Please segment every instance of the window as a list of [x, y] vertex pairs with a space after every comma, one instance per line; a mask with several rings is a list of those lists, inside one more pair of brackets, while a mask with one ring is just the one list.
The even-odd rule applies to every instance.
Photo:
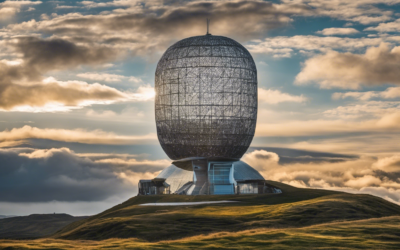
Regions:
[[209, 180], [210, 184], [219, 185], [225, 185], [230, 184], [230, 173], [232, 166], [232, 164], [211, 164], [209, 172]]

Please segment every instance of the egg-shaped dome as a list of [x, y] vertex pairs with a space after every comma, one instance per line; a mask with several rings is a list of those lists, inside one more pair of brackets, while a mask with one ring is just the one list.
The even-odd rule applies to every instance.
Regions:
[[157, 66], [155, 77], [155, 111], [157, 131], [159, 141], [166, 154], [173, 160], [195, 157], [236, 159], [240, 159], [249, 147], [254, 135], [257, 116], [257, 70], [253, 59], [249, 52], [239, 43], [227, 37], [208, 35], [186, 38], [174, 44], [164, 53]]

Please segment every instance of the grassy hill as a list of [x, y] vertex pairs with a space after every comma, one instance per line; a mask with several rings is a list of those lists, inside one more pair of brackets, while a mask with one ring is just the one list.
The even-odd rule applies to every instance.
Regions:
[[[70, 224], [52, 236], [56, 239], [79, 240], [101, 240], [115, 238], [134, 238], [147, 241], [174, 240], [194, 236], [223, 232], [235, 232], [264, 228], [261, 230], [286, 228], [292, 230], [308, 226], [335, 222], [360, 220], [400, 215], [400, 207], [383, 199], [369, 195], [360, 195], [324, 190], [295, 188], [291, 186], [275, 182], [268, 182], [282, 189], [283, 194], [207, 196], [181, 196], [175, 195], [141, 196], [132, 198], [127, 201], [97, 215]], [[184, 206], [137, 206], [142, 203], [157, 202], [203, 201], [206, 200], [234, 200], [239, 202], [208, 205]]]
[[0, 219], [8, 218], [15, 217], [17, 217], [12, 215], [10, 216], [0, 215]]
[[148, 242], [134, 238], [124, 239], [111, 239], [99, 241], [65, 240], [56, 239], [20, 240], [0, 240], [0, 249], [14, 250], [43, 249], [61, 250], [76, 249], [88, 250], [107, 249], [289, 249], [293, 250], [300, 249], [394, 249], [400, 249], [400, 216], [391, 216], [393, 217], [377, 218], [360, 220], [355, 223], [353, 221], [328, 223], [299, 228], [269, 229], [264, 228], [237, 232], [224, 232], [207, 235], [202, 235], [176, 240], [170, 241]]
[[0, 239], [20, 239], [37, 238], [51, 235], [62, 228], [71, 223], [88, 217], [76, 217], [66, 214], [33, 214], [28, 216], [21, 216], [6, 218], [0, 220]]

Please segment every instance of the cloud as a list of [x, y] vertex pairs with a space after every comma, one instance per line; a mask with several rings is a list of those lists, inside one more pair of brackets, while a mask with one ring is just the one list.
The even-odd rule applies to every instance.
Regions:
[[400, 155], [393, 155], [395, 156], [385, 157], [380, 159], [373, 164], [373, 168], [376, 169], [387, 172], [400, 172]]
[[332, 99], [336, 100], [338, 99], [353, 98], [359, 100], [365, 101], [374, 98], [392, 99], [400, 97], [400, 87], [390, 87], [383, 91], [376, 91], [356, 92], [349, 92], [341, 93], [337, 92], [333, 94], [332, 95]]
[[[384, 9], [380, 9], [376, 6], [377, 4], [388, 5], [393, 5], [400, 2], [397, 0], [379, 0], [375, 1], [367, 0], [360, 0], [356, 1], [346, 0], [335, 1], [313, 0], [283, 0], [281, 4], [275, 6], [279, 6], [282, 9], [286, 8], [291, 5], [297, 5], [306, 7], [313, 11], [311, 11], [300, 14], [311, 16], [326, 16], [342, 20], [345, 20], [367, 24], [386, 21], [391, 19], [393, 12]], [[100, 3], [92, 1], [85, 1], [81, 2], [88, 8], [107, 7], [119, 7], [128, 6], [133, 9], [139, 5], [144, 4], [150, 6], [162, 5], [162, 2], [157, 0], [149, 1], [137, 1], [115, 0], [103, 3]], [[165, 4], [174, 6], [175, 5], [186, 3], [191, 1], [180, 0], [178, 1], [166, 1]], [[208, 1], [192, 1], [203, 3]], [[220, 1], [223, 2], [237, 2], [235, 1]]]
[[87, 72], [83, 73], [77, 74], [77, 76], [83, 78], [96, 81], [116, 82], [120, 82], [124, 80], [125, 80], [137, 83], [141, 83], [143, 82], [140, 78], [132, 76], [129, 77], [121, 75], [115, 74], [104, 73], [92, 72]]
[[152, 161], [147, 160], [141, 161], [131, 159], [126, 161], [121, 158], [118, 162], [114, 159], [106, 160], [93, 160], [87, 157], [80, 157], [67, 148], [55, 148], [46, 150], [22, 149], [0, 149], [0, 161], [4, 164], [0, 171], [0, 201], [7, 202], [37, 202], [60, 201], [101, 201], [114, 196], [132, 196], [137, 190], [137, 183], [140, 178], [154, 178], [158, 172], [169, 165], [169, 161], [164, 160]]
[[323, 88], [331, 89], [330, 88], [357, 89], [363, 85], [372, 86], [377, 86], [387, 84], [400, 84], [400, 47], [389, 48], [387, 44], [383, 43], [378, 47], [374, 47], [368, 48], [365, 54], [342, 53], [331, 51], [323, 55], [318, 55], [305, 61], [304, 65], [301, 71], [296, 77], [296, 84], [303, 85], [314, 83]]
[[89, 72], [85, 72], [87, 73], [81, 73], [77, 75], [79, 77], [92, 80], [98, 81], [117, 82], [121, 82], [124, 78], [125, 76], [113, 74], [103, 73]]
[[72, 6], [64, 5], [60, 5], [56, 4], [58, 5], [54, 8], [59, 9], [72, 9], [79, 8], [79, 6]]
[[398, 19], [393, 22], [381, 23], [378, 26], [365, 28], [364, 31], [377, 31], [381, 33], [392, 32], [399, 32], [400, 30], [400, 19]]
[[283, 0], [284, 3], [291, 3], [306, 4], [314, 9], [314, 16], [326, 16], [337, 19], [349, 21], [356, 22], [366, 25], [366, 24], [383, 22], [392, 19], [393, 11], [378, 8], [377, 6], [378, 4], [391, 6], [399, 3], [399, 0], [378, 0], [374, 1], [370, 0], [359, 0], [355, 1], [351, 0], [326, 1], [322, 0]]
[[114, 111], [110, 110], [106, 110], [101, 112], [97, 112], [91, 109], [92, 110], [88, 110], [86, 113], [87, 116], [97, 117], [101, 117], [106, 118], [116, 117], [117, 115]]
[[141, 110], [136, 107], [131, 107], [127, 106], [129, 107], [123, 109], [122, 111], [118, 113], [111, 110], [95, 110], [91, 109], [86, 112], [86, 116], [88, 116], [94, 118], [112, 118], [114, 122], [115, 121], [126, 121], [128, 120], [133, 121], [137, 121], [141, 122], [149, 120], [149, 122], [153, 123], [154, 121], [154, 117], [150, 115], [146, 115], [144, 111]]
[[72, 130], [62, 129], [54, 129], [46, 128], [44, 129], [33, 127], [27, 125], [20, 128], [14, 128], [10, 130], [7, 130], [0, 132], [0, 141], [16, 141], [28, 139], [45, 139], [58, 141], [71, 142], [75, 142], [89, 144], [105, 144], [116, 145], [139, 144], [146, 144], [157, 141], [156, 136], [157, 135], [153, 134], [134, 136], [117, 135], [113, 133], [109, 132], [105, 132], [101, 130], [94, 130], [90, 131], [81, 129]]
[[[115, 54], [109, 55], [112, 51], [106, 48], [91, 48], [78, 45], [59, 39], [47, 39], [43, 40], [31, 37], [29, 38], [20, 38], [11, 44], [15, 47], [17, 52], [22, 53], [22, 60], [0, 62], [0, 110], [5, 111], [44, 112], [63, 112], [95, 104], [107, 104], [119, 101], [145, 101], [153, 99], [150, 86], [140, 86], [137, 92], [122, 92], [114, 88], [96, 83], [90, 84], [80, 81], [58, 81], [51, 77], [43, 79], [43, 74], [54, 70], [74, 68], [80, 65], [98, 65], [115, 58]], [[139, 78], [129, 77], [128, 80], [133, 80], [140, 84]], [[115, 79], [116, 75], [111, 75]]]
[[96, 83], [90, 84], [80, 81], [58, 81], [50, 77], [43, 79], [43, 75], [51, 71], [70, 69], [76, 68], [80, 65], [101, 65], [110, 60], [114, 60], [116, 56], [115, 52], [111, 49], [99, 46], [85, 46], [79, 45], [60, 39], [51, 38], [47, 39], [41, 39], [33, 37], [21, 37], [8, 41], [8, 45], [14, 48], [15, 52], [22, 55], [21, 60], [0, 62], [0, 110], [5, 111], [46, 112], [68, 111], [72, 109], [79, 108], [93, 104], [112, 103], [118, 101], [143, 99], [140, 93], [125, 93], [110, 87]]
[[[138, 0], [115, 0], [113, 1], [104, 2], [86, 1], [82, 1], [78, 3], [82, 4], [84, 7], [88, 8], [92, 8], [111, 7], [130, 6], [134, 6], [139, 4], [140, 1]], [[150, 1], [148, 2], [153, 2], [151, 1]]]
[[[351, 158], [344, 161], [336, 162], [309, 162], [305, 163], [299, 162], [294, 162], [282, 165], [279, 162], [280, 155], [263, 150], [256, 150], [247, 154], [241, 159], [261, 172], [266, 179], [282, 182], [299, 187], [306, 188], [319, 188], [356, 193], [364, 193], [376, 195], [396, 203], [400, 204], [400, 169], [399, 165], [400, 159], [398, 154], [376, 158], [369, 156], [361, 156], [358, 158]], [[304, 152], [305, 156], [308, 152]]]
[[[384, 111], [381, 113], [372, 113], [372, 111], [367, 111], [363, 108], [368, 106], [358, 106], [351, 108], [341, 108], [325, 111], [324, 115], [330, 119], [286, 120], [282, 122], [258, 123], [256, 129], [255, 136], [260, 137], [268, 136], [279, 137], [315, 136], [319, 136], [323, 135], [327, 136], [340, 135], [344, 135], [354, 133], [384, 133], [398, 133], [400, 130], [400, 112], [397, 111], [395, 107], [393, 109], [385, 111], [385, 109], [376, 107], [374, 111]], [[355, 120], [353, 119], [364, 115], [370, 119]]]
[[317, 31], [316, 33], [321, 34], [326, 36], [337, 35], [349, 35], [359, 33], [359, 31], [353, 28], [326, 28], [321, 31]]
[[94, 104], [108, 104], [127, 101], [136, 102], [141, 102], [153, 100], [155, 95], [154, 88], [148, 85], [140, 86], [136, 92], [122, 92], [114, 88], [99, 84], [99, 83], [90, 84], [80, 81], [58, 81], [51, 77], [39, 82], [27, 85], [21, 84], [11, 84], [3, 86], [0, 90], [0, 111], [29, 112], [37, 113], [44, 112], [66, 112], [75, 109], [79, 109], [86, 106], [90, 106]]
[[283, 102], [294, 102], [301, 103], [307, 101], [307, 98], [302, 95], [298, 96], [294, 95], [291, 95], [287, 93], [282, 93], [281, 91], [277, 90], [258, 88], [258, 100], [265, 103], [272, 104], [277, 104]]
[[282, 36], [267, 38], [263, 40], [254, 40], [246, 45], [250, 52], [258, 54], [272, 54], [276, 57], [290, 57], [294, 54], [298, 53], [321, 52], [327, 52], [333, 50], [346, 50], [353, 51], [367, 48], [367, 47], [379, 45], [384, 40], [381, 38], [359, 38], [337, 37], [324, 37], [308, 35], [307, 36], [299, 35], [290, 37]]
[[149, 85], [145, 85], [139, 87], [136, 93], [133, 93], [131, 94], [132, 98], [133, 98], [138, 101], [147, 101], [154, 100], [155, 94], [155, 89]]
[[[36, 5], [43, 3], [40, 1], [30, 1], [26, 0], [22, 1], [13, 1], [7, 0], [1, 3], [0, 4], [0, 21], [3, 20], [8, 19], [12, 17], [17, 13], [20, 12], [21, 8], [25, 6]], [[32, 10], [33, 7], [29, 7], [28, 11]]]
[[[148, 56], [155, 52], [165, 51], [166, 47], [178, 39], [196, 35], [205, 34], [206, 28], [204, 20], [211, 17], [211, 33], [230, 36], [240, 40], [248, 38], [259, 38], [272, 29], [284, 26], [292, 21], [292, 16], [312, 12], [311, 8], [301, 4], [274, 4], [262, 1], [196, 1], [194, 2], [184, 2], [179, 5], [167, 5], [159, 4], [153, 5], [142, 2], [129, 8], [123, 8], [98, 15], [85, 15], [78, 13], [72, 13], [56, 16], [48, 20], [32, 20], [7, 26], [9, 33], [36, 32], [51, 34], [72, 42], [78, 42], [87, 46], [92, 45], [107, 45], [107, 47], [116, 49], [136, 55]], [[90, 2], [88, 6], [94, 4], [101, 4]]]
[[319, 151], [332, 152], [342, 154], [346, 153], [349, 154], [372, 154], [376, 155], [395, 154], [400, 151], [398, 143], [400, 137], [398, 132], [385, 132], [383, 129], [380, 133], [354, 132], [343, 133], [341, 134], [336, 133], [332, 135], [328, 134], [317, 136], [307, 136], [307, 135], [289, 138], [292, 141], [271, 144], [277, 147], [286, 147], [311, 151]]
[[36, 112], [65, 112], [74, 109], [80, 108], [94, 104], [107, 104], [119, 101], [124, 101], [132, 99], [139, 99], [141, 94], [133, 94], [125, 93], [110, 87], [96, 83], [90, 84], [80, 81], [65, 81], [67, 82], [58, 81], [53, 78], [48, 78], [43, 81], [27, 85], [21, 84], [7, 84], [0, 87], [0, 110], [5, 111]]
[[357, 118], [365, 116], [368, 118], [374, 117], [381, 118], [386, 115], [394, 114], [399, 112], [400, 102], [374, 101], [367, 101], [369, 102], [364, 102], [342, 106], [337, 107], [333, 109], [325, 110], [322, 114], [329, 117], [344, 119], [345, 118]]
[[[309, 151], [290, 148], [268, 147], [250, 147], [247, 153], [249, 154], [257, 150], [259, 153], [256, 158], [264, 159], [269, 158], [274, 159], [281, 165], [300, 163], [304, 164], [309, 163], [314, 163], [341, 162], [360, 158], [356, 155], [342, 154], [329, 153], [317, 151]], [[273, 156], [267, 156], [271, 154], [272, 152]]]
[[58, 70], [75, 68], [81, 65], [97, 65], [102, 64], [117, 58], [116, 51], [104, 46], [82, 46], [66, 40], [56, 38], [50, 39], [42, 39], [34, 37], [21, 37], [23, 38], [18, 38], [16, 42], [11, 41], [10, 44], [15, 47], [16, 51], [23, 54], [23, 59], [27, 67], [41, 73], [53, 70]]

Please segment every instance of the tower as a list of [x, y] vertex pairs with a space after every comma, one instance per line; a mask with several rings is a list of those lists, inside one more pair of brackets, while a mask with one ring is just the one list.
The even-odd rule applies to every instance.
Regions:
[[138, 184], [142, 194], [164, 193], [189, 194], [193, 195], [210, 194], [264, 193], [266, 184], [263, 177], [254, 169], [239, 160], [247, 150], [254, 136], [257, 116], [257, 69], [251, 54], [242, 45], [230, 38], [208, 34], [208, 28], [206, 35], [187, 38], [180, 41], [168, 48], [158, 63], [155, 75], [155, 116], [158, 139], [165, 153], [174, 161], [172, 165], [164, 170], [153, 180], [142, 181], [144, 185]]

